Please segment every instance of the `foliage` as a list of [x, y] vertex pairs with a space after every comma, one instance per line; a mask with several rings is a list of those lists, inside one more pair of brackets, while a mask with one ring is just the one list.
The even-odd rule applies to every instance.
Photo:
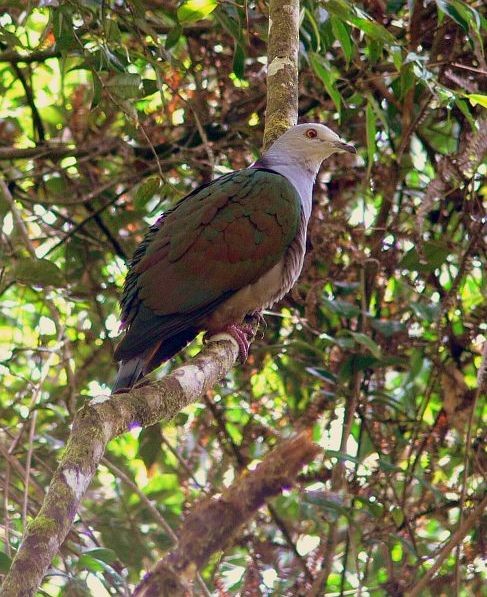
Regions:
[[[179, 414], [171, 425], [134, 431], [112, 442], [74, 527], [43, 586], [44, 595], [123, 594], [172, 542], [148, 506], [148, 499], [176, 532], [183, 516], [202, 494], [216, 492], [296, 428], [309, 426], [327, 453], [300, 477], [300, 486], [272, 502], [224, 553], [216, 554], [202, 575], [215, 594], [321, 594], [321, 581], [329, 594], [361, 587], [374, 595], [398, 595], [425, 573], [450, 535], [485, 490], [485, 416], [476, 389], [487, 318], [483, 233], [487, 139], [485, 38], [486, 22], [481, 2], [362, 2], [305, 0], [302, 4], [300, 71], [300, 118], [327, 122], [357, 144], [358, 157], [341, 155], [328, 160], [317, 185], [305, 268], [298, 287], [268, 316], [265, 336], [254, 343], [250, 360], [201, 403]], [[113, 350], [118, 332], [118, 299], [128, 258], [155, 217], [196, 185], [221, 173], [247, 165], [257, 156], [264, 120], [267, 11], [265, 2], [169, 1], [90, 2], [54, 0], [40, 4], [9, 2], [0, 18], [0, 166], [7, 185], [0, 194], [1, 259], [0, 359], [1, 475], [5, 489], [0, 573], [6, 570], [26, 522], [37, 511], [65, 441], [74, 411], [89, 397], [107, 391], [114, 377]], [[446, 559], [430, 588], [431, 594], [447, 593], [456, 582], [461, 595], [479, 594], [484, 578], [485, 525], [478, 524]]]

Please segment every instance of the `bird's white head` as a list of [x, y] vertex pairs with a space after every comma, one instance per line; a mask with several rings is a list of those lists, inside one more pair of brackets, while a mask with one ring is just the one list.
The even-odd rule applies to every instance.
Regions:
[[342, 139], [333, 131], [324, 125], [317, 123], [307, 123], [293, 126], [280, 136], [271, 146], [264, 156], [274, 159], [284, 155], [292, 155], [294, 159], [299, 161], [303, 160], [309, 163], [313, 168], [319, 167], [324, 160], [334, 153], [339, 152], [357, 153], [355, 147]]
[[357, 153], [355, 147], [342, 139], [333, 131], [320, 123], [307, 123], [293, 126], [280, 136], [269, 148], [255, 166], [268, 168], [276, 171], [284, 175], [292, 182], [299, 192], [308, 212], [311, 208], [311, 196], [313, 184], [322, 162], [334, 153], [341, 152]]

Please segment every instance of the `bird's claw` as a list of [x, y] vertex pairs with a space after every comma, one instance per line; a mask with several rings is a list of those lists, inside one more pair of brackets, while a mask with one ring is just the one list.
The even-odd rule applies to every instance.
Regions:
[[257, 324], [258, 328], [263, 328], [263, 330], [260, 330], [260, 339], [264, 338], [264, 332], [267, 327], [267, 323], [263, 315], [261, 309], [250, 313], [246, 316], [244, 321], [251, 325], [253, 324]]
[[255, 331], [254, 326], [249, 323], [243, 323], [239, 324], [230, 324], [219, 330], [211, 334], [211, 337], [215, 337], [219, 334], [228, 334], [234, 339], [238, 346], [239, 352], [238, 358], [241, 364], [244, 364], [248, 357], [250, 344], [254, 337]]

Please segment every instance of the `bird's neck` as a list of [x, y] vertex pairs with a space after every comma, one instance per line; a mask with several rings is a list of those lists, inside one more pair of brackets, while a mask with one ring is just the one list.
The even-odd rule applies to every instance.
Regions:
[[291, 182], [298, 192], [302, 201], [303, 211], [307, 221], [311, 212], [313, 186], [321, 163], [310, 162], [302, 160], [298, 160], [293, 156], [282, 156], [284, 155], [274, 156], [270, 150], [260, 159], [254, 165], [254, 167], [268, 168], [283, 175]]

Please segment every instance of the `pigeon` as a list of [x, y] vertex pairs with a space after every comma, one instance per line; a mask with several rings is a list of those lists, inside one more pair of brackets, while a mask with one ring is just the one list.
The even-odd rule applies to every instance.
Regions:
[[196, 188], [165, 213], [150, 227], [131, 260], [121, 299], [121, 326], [125, 333], [116, 348], [114, 358], [121, 363], [112, 392], [128, 390], [141, 378], [180, 351], [203, 330], [208, 338], [225, 332], [238, 343], [240, 360], [245, 362], [253, 332], [248, 318], [261, 317], [262, 310], [270, 307], [290, 290], [300, 275], [305, 254], [307, 225], [311, 214], [313, 185], [322, 162], [336, 152], [356, 152], [355, 148], [326, 126], [316, 123], [294, 125], [281, 135], [257, 161], [247, 168], [229, 173]]

